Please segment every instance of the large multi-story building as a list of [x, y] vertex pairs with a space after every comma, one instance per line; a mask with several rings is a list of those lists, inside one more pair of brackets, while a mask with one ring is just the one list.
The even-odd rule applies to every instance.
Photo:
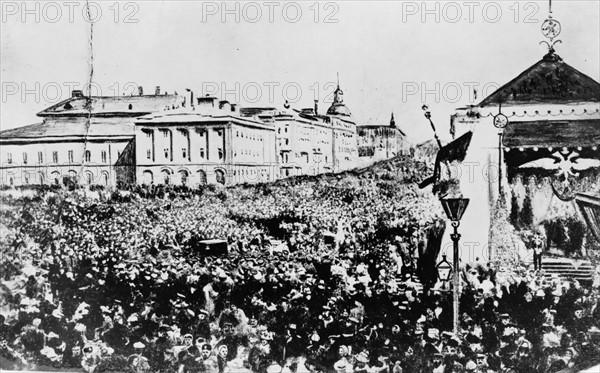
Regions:
[[17, 185], [63, 183], [70, 179], [78, 179], [78, 183], [114, 186], [118, 183], [124, 174], [119, 171], [131, 161], [126, 159], [126, 149], [134, 137], [134, 119], [167, 108], [177, 108], [183, 103], [184, 97], [176, 95], [161, 94], [158, 86], [154, 95], [143, 95], [141, 88], [139, 96], [111, 97], [85, 97], [81, 91], [73, 91], [71, 97], [36, 114], [44, 120], [39, 123], [0, 132], [0, 179], [3, 185]]
[[194, 186], [210, 183], [230, 184], [274, 181], [278, 176], [278, 167], [275, 155], [275, 127], [271, 115], [242, 116], [237, 108], [226, 101], [219, 101], [213, 97], [203, 97], [197, 99], [197, 106], [178, 110], [169, 110], [139, 118], [135, 126], [135, 159], [136, 179], [138, 184], [170, 184]]
[[392, 158], [398, 155], [408, 154], [410, 150], [409, 144], [406, 140], [406, 136], [404, 132], [396, 126], [393, 114], [392, 114], [389, 125], [363, 125], [357, 127], [358, 141], [358, 147], [359, 163], [369, 163]]
[[[161, 94], [158, 86], [154, 95], [144, 95], [141, 88], [138, 96], [118, 97], [85, 97], [81, 91], [74, 91], [72, 97], [37, 114], [44, 119], [41, 123], [0, 132], [1, 182], [6, 185], [66, 183], [69, 179], [87, 185], [117, 186], [121, 184], [169, 184], [195, 186], [210, 183], [229, 184], [265, 182], [292, 176], [338, 172], [357, 167], [359, 156], [359, 143], [377, 148], [371, 157], [361, 157], [361, 166], [368, 159], [375, 161], [394, 156], [400, 152], [403, 132], [393, 126], [363, 127], [357, 135], [357, 126], [343, 100], [343, 92], [338, 85], [334, 93], [334, 101], [325, 113], [318, 113], [317, 101], [314, 108], [294, 110], [286, 103], [283, 110], [272, 108], [241, 108], [213, 97], [194, 98], [192, 93], [186, 106], [187, 96]], [[385, 141], [384, 152], [379, 149], [379, 141]]]
[[308, 108], [300, 110], [289, 110], [289, 105], [285, 105], [286, 110], [275, 113], [277, 133], [278, 156], [281, 177], [300, 175], [313, 175], [323, 173], [338, 172], [356, 167], [357, 151], [356, 125], [351, 116], [350, 112], [343, 102], [343, 92], [338, 86], [334, 93], [334, 101], [326, 114], [318, 114], [317, 101], [314, 108]]

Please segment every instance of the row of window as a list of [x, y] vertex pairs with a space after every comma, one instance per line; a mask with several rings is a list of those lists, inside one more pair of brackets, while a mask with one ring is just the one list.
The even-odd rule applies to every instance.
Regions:
[[[242, 149], [239, 154], [242, 155], [250, 156], [254, 156], [256, 157], [260, 156], [260, 152], [258, 151], [253, 151], [249, 149]], [[234, 153], [234, 157], [237, 157], [238, 153], [237, 151], [235, 152]]]
[[[171, 155], [171, 149], [169, 148], [164, 148], [164, 158], [166, 159], [170, 159]], [[217, 148], [218, 156], [219, 160], [220, 160], [224, 159], [225, 155], [225, 154], [222, 148]], [[188, 156], [188, 150], [187, 148], [183, 148], [181, 149], [182, 153], [181, 152], [182, 156], [184, 159], [189, 159]], [[204, 148], [200, 148], [199, 151], [200, 158], [204, 159], [206, 155], [206, 153]], [[151, 149], [147, 149], [146, 155], [148, 160], [152, 160], [152, 151]]]
[[[105, 186], [109, 185], [109, 177], [108, 173], [103, 172], [100, 178], [96, 177], [90, 172], [86, 172], [84, 178], [85, 182], [89, 185], [100, 183], [100, 184]], [[36, 178], [36, 174], [30, 174], [25, 172], [22, 176], [21, 180], [23, 184], [28, 185], [33, 181], [33, 182], [41, 184], [45, 184], [46, 177], [42, 172], [38, 173]], [[66, 179], [71, 179], [78, 176], [72, 171], [67, 175], [61, 175], [57, 172], [53, 172], [50, 176], [51, 180], [53, 180], [54, 184], [59, 184], [62, 176], [64, 183]], [[13, 177], [9, 177], [9, 185], [13, 186], [15, 181]]]
[[[74, 163], [74, 150], [68, 150], [67, 155], [69, 163]], [[59, 163], [59, 158], [58, 151], [52, 151], [52, 163]], [[44, 152], [37, 152], [37, 160], [38, 164], [44, 163]], [[23, 151], [22, 156], [22, 164], [27, 165], [29, 162], [28, 153]], [[85, 155], [85, 162], [91, 162], [92, 155], [90, 150], [86, 150]], [[101, 162], [106, 164], [107, 158], [107, 151], [101, 151]], [[7, 153], [7, 163], [12, 165], [13, 161], [13, 157], [12, 153]]]
[[[169, 137], [171, 132], [170, 130], [166, 130], [160, 129], [159, 131], [162, 133], [164, 138], [168, 138]], [[153, 132], [144, 130], [145, 133], [147, 138], [151, 138], [153, 136]], [[206, 131], [201, 129], [197, 131], [200, 137], [203, 137]], [[223, 134], [223, 130], [219, 129], [218, 129], [214, 131], [216, 132], [218, 136], [222, 136]], [[182, 129], [178, 130], [183, 133], [185, 137], [188, 137], [188, 131], [184, 129]], [[244, 137], [243, 135], [242, 133], [242, 137]]]
[[[236, 131], [236, 137], [246, 138], [255, 141], [263, 141], [263, 136], [261, 135], [249, 134], [251, 135], [246, 134], [242, 131]], [[219, 130], [219, 135], [221, 134]]]

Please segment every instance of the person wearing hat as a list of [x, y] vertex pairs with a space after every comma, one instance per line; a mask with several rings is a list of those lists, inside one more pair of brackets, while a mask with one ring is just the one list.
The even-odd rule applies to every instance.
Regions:
[[192, 345], [180, 351], [177, 357], [179, 365], [178, 373], [190, 373], [199, 371], [201, 366], [200, 362], [198, 358], [200, 358], [200, 352], [196, 346]]
[[213, 353], [212, 346], [208, 343], [203, 343], [200, 348], [200, 355], [195, 359], [198, 364], [198, 372], [209, 373], [219, 373], [219, 366], [218, 357]]
[[128, 361], [129, 365], [133, 372], [138, 373], [148, 373], [151, 371], [149, 366], [148, 359], [142, 355], [143, 350], [145, 347], [144, 343], [138, 341], [133, 344], [133, 346], [135, 353], [129, 356]]
[[368, 367], [369, 358], [366, 351], [363, 351], [358, 354], [355, 357], [354, 373], [367, 373], [371, 371], [369, 365]]
[[219, 322], [221, 337], [221, 339], [214, 348], [219, 351], [220, 346], [225, 345], [227, 346], [227, 361], [231, 361], [237, 357], [238, 348], [242, 342], [242, 337], [235, 334], [235, 327], [239, 324], [239, 320], [235, 316], [229, 309], [224, 311], [221, 315]]
[[260, 342], [253, 345], [250, 349], [248, 355], [247, 360], [253, 372], [265, 372], [271, 363], [273, 359], [270, 343], [272, 340], [272, 334], [265, 329], [267, 328], [260, 328]]
[[446, 366], [444, 363], [444, 355], [440, 353], [435, 353], [431, 355], [431, 368], [432, 373], [442, 373], [446, 370]]
[[198, 314], [198, 320], [196, 326], [194, 330], [194, 338], [196, 339], [201, 338], [205, 340], [211, 340], [211, 334], [209, 318], [209, 314], [207, 310], [201, 309]]

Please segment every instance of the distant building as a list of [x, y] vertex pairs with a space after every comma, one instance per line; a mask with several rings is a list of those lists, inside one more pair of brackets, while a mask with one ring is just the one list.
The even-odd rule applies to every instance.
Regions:
[[169, 184], [195, 186], [207, 184], [232, 184], [274, 181], [278, 176], [278, 165], [275, 153], [275, 128], [272, 115], [262, 113], [252, 116], [242, 116], [237, 108], [226, 101], [219, 101], [213, 97], [203, 97], [197, 99], [197, 106], [192, 110], [174, 110], [146, 116], [138, 119], [135, 126], [135, 139], [136, 179], [138, 184]]
[[314, 108], [307, 108], [300, 110], [291, 110], [286, 106], [286, 110], [278, 112], [274, 117], [277, 130], [277, 148], [281, 177], [338, 172], [352, 168], [356, 166], [357, 153], [356, 144], [356, 125], [348, 109], [343, 102], [343, 92], [338, 85], [334, 93], [334, 101], [325, 115], [318, 112], [317, 101]]
[[134, 137], [134, 119], [153, 112], [162, 111], [167, 107], [174, 108], [181, 106], [183, 98], [177, 95], [161, 95], [158, 86], [155, 95], [145, 95], [121, 97], [85, 97], [81, 91], [73, 91], [71, 97], [36, 114], [44, 120], [39, 123], [0, 132], [0, 180], [3, 185], [16, 185], [62, 183], [70, 179], [78, 179], [78, 183], [115, 186], [121, 177], [118, 165], [126, 163], [123, 156], [128, 145]]
[[392, 158], [398, 155], [408, 154], [410, 150], [409, 144], [406, 140], [406, 136], [404, 132], [396, 126], [393, 114], [392, 114], [389, 125], [363, 125], [357, 127], [358, 139], [358, 152], [359, 160], [367, 159], [369, 163]]
[[[5, 185], [50, 184], [66, 184], [70, 180], [86, 185], [166, 184], [195, 186], [207, 184], [231, 184], [265, 182], [292, 176], [339, 172], [357, 167], [359, 158], [357, 126], [344, 102], [342, 89], [338, 86], [334, 92], [334, 101], [325, 113], [319, 113], [318, 107], [299, 110], [291, 109], [286, 103], [283, 110], [272, 108], [241, 108], [213, 97], [193, 98], [193, 92], [186, 96], [160, 94], [158, 86], [154, 95], [143, 95], [141, 87], [139, 96], [119, 97], [85, 97], [81, 91], [74, 91], [72, 97], [38, 113], [45, 120], [41, 123], [0, 132], [1, 182]], [[361, 126], [361, 165], [392, 157], [405, 151], [404, 135], [393, 122], [388, 126]]]

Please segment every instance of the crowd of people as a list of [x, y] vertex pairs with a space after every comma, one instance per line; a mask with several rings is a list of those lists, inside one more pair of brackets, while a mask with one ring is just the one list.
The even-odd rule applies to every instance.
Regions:
[[[598, 286], [547, 278], [532, 268], [506, 268], [480, 262], [464, 264], [461, 273], [461, 331], [452, 334], [451, 293], [443, 289], [435, 273], [436, 243], [445, 225], [439, 201], [415, 187], [420, 175], [430, 173], [426, 164], [402, 157], [361, 172], [285, 180], [270, 184], [195, 191], [143, 188], [102, 201], [72, 193], [50, 192], [31, 199], [3, 200], [0, 267], [2, 279], [0, 354], [3, 364], [19, 367], [96, 372], [406, 372], [554, 372], [596, 359], [600, 348]], [[198, 250], [205, 240], [225, 238], [230, 252], [221, 256], [206, 255]]]

